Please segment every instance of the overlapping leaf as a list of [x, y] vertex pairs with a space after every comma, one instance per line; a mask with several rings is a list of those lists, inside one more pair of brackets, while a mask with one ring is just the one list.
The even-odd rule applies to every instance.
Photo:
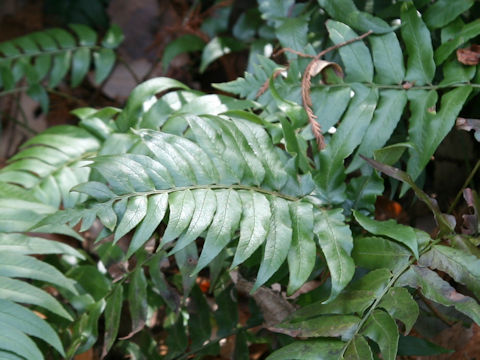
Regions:
[[[30, 190], [29, 201], [36, 201], [57, 208], [62, 204], [64, 208], [71, 208], [86, 198], [80, 194], [70, 192], [72, 187], [88, 179], [89, 169], [81, 166], [81, 161], [92, 153], [96, 152], [100, 146], [100, 141], [86, 130], [74, 126], [62, 125], [63, 126], [52, 127], [27, 141], [22, 147], [22, 151], [10, 158], [8, 163], [0, 172], [0, 182], [13, 184], [13, 186]], [[1, 197], [11, 198], [12, 191]], [[15, 229], [15, 231], [27, 230], [28, 227], [21, 229]]]
[[18, 234], [10, 234], [0, 233], [0, 247], [1, 251], [0, 262], [0, 328], [4, 331], [9, 330], [0, 337], [0, 350], [5, 350], [23, 356], [33, 359], [44, 359], [36, 344], [30, 337], [31, 336], [41, 339], [56, 349], [61, 355], [65, 356], [63, 346], [58, 336], [46, 320], [42, 319], [26, 306], [38, 306], [41, 312], [46, 310], [72, 321], [71, 316], [57, 300], [43, 289], [27, 282], [22, 279], [37, 280], [67, 290], [73, 294], [77, 294], [74, 281], [69, 279], [54, 267], [30, 255], [39, 254], [64, 254], [80, 258], [84, 258], [79, 252], [67, 245], [49, 240]]

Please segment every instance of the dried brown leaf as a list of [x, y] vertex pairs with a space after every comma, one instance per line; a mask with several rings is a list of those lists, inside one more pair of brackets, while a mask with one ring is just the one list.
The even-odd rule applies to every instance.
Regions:
[[467, 48], [465, 48], [457, 49], [457, 60], [461, 63], [465, 65], [470, 65], [470, 66], [479, 64], [480, 58], [480, 45], [473, 45]]

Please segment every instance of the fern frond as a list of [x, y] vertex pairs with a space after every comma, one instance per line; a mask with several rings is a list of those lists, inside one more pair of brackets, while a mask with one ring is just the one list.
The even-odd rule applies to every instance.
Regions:
[[[315, 241], [313, 235], [313, 218], [319, 209], [304, 201], [312, 189], [310, 176], [298, 177], [289, 173], [288, 154], [274, 147], [268, 135], [262, 127], [244, 120], [212, 116], [185, 116], [190, 139], [151, 130], [140, 130], [135, 132], [150, 152], [150, 155], [128, 154], [95, 157], [89, 166], [103, 177], [103, 181], [80, 184], [74, 189], [96, 199], [88, 209], [70, 210], [48, 218], [40, 224], [69, 223], [73, 225], [82, 218], [81, 231], [88, 230], [96, 216], [111, 231], [115, 233], [114, 242], [135, 228], [128, 255], [133, 254], [147, 241], [168, 212], [168, 220], [159, 246], [171, 249], [172, 254], [183, 250], [199, 237], [205, 237], [205, 242], [194, 272], [198, 272], [206, 266], [238, 236], [238, 243], [232, 266], [241, 264], [263, 245], [263, 256], [254, 290], [266, 282], [286, 259], [291, 270], [289, 292], [295, 291], [306, 281], [315, 264]], [[353, 268], [342, 264], [350, 262], [351, 236], [348, 230], [341, 242], [335, 244], [338, 250], [343, 249], [329, 265], [342, 267], [344, 277], [334, 281], [336, 287], [332, 297], [347, 284], [353, 273]], [[327, 253], [330, 239], [338, 236], [335, 229], [349, 230], [341, 221], [342, 217], [337, 213], [321, 212], [319, 217], [340, 220], [318, 235], [322, 240], [319, 245]]]
[[[49, 283], [54, 286], [65, 289], [73, 294], [77, 293], [74, 281], [66, 277], [54, 267], [30, 255], [43, 254], [50, 254], [69, 255], [82, 259], [83, 255], [68, 245], [44, 239], [18, 234], [0, 234], [0, 326], [2, 333], [0, 340], [0, 350], [8, 351], [29, 359], [45, 359], [31, 336], [42, 340], [57, 350], [61, 355], [65, 356], [64, 348], [57, 334], [47, 321], [38, 316], [32, 311], [31, 306], [38, 307], [36, 311], [40, 312], [49, 311], [71, 321], [72, 319], [70, 315], [59, 302], [46, 291], [38, 286], [38, 280], [42, 283]], [[36, 281], [30, 284], [24, 279]]]
[[[467, 83], [473, 78], [475, 71], [466, 73], [464, 78], [459, 78], [459, 69], [451, 55], [455, 48], [480, 32], [480, 27], [473, 23], [464, 26], [465, 36], [455, 36], [443, 39], [443, 43], [434, 52], [430, 32], [412, 3], [406, 1], [401, 8], [401, 40], [406, 49], [404, 54], [399, 38], [394, 31], [386, 32], [387, 23], [366, 13], [356, 13], [350, 17], [345, 16], [346, 9], [356, 9], [353, 1], [345, 0], [338, 3], [326, 0], [321, 3], [333, 18], [325, 24], [331, 41], [338, 46], [356, 39], [358, 35], [352, 28], [362, 31], [373, 29], [374, 33], [368, 37], [368, 43], [360, 41], [341, 47], [338, 51], [346, 78], [342, 82], [314, 84], [308, 88], [310, 94], [303, 94], [303, 100], [308, 106], [309, 118], [318, 121], [319, 126], [314, 126], [314, 137], [319, 139], [318, 129], [321, 129], [328, 143], [325, 150], [319, 153], [319, 169], [315, 176], [322, 200], [328, 203], [341, 203], [347, 200], [344, 174], [359, 170], [364, 164], [359, 155], [370, 157], [389, 141], [404, 112], [409, 109], [411, 113], [409, 124], [410, 157], [407, 164], [407, 172], [415, 180], [426, 166], [436, 148], [451, 129], [461, 109], [468, 100], [472, 89]], [[216, 87], [243, 97], [251, 97], [253, 83], [247, 79], [272, 76], [275, 66], [274, 62], [265, 75], [265, 69], [258, 69], [253, 73], [229, 83], [217, 84]], [[450, 62], [444, 65], [445, 72], [440, 88], [447, 90], [440, 92], [438, 85], [431, 85], [437, 66], [449, 58]], [[310, 80], [310, 65], [303, 67], [302, 60], [290, 59], [289, 66], [302, 71], [307, 85]], [[272, 109], [270, 104], [264, 116], [285, 111], [280, 106]], [[331, 136], [325, 132], [338, 122], [336, 133]], [[299, 135], [307, 140], [312, 139], [310, 132], [303, 132]], [[352, 160], [346, 170], [344, 160], [353, 154]], [[259, 101], [266, 107], [265, 99], [271, 91], [267, 91]], [[409, 188], [404, 184], [403, 193]], [[429, 11], [428, 19], [434, 15]], [[407, 63], [402, 62], [406, 54]], [[359, 115], [363, 121], [355, 120]], [[298, 104], [302, 99], [294, 99]]]
[[113, 68], [116, 58], [114, 50], [123, 40], [123, 34], [118, 26], [112, 26], [105, 35], [101, 43], [97, 44], [97, 33], [87, 26], [73, 23], [70, 27], [74, 34], [63, 29], [56, 28], [32, 33], [12, 40], [0, 43], [0, 91], [0, 96], [22, 89], [15, 89], [22, 79], [26, 79], [28, 86], [27, 92], [36, 100], [40, 101], [44, 110], [48, 109], [48, 97], [44, 89], [40, 84], [48, 81], [48, 88], [54, 88], [71, 72], [70, 82], [73, 87], [78, 86], [85, 77], [90, 68], [92, 61], [95, 68], [95, 82], [99, 84], [104, 81]]
[[[37, 201], [57, 209], [61, 204], [66, 208], [72, 207], [85, 199], [81, 195], [69, 192], [72, 187], [87, 180], [89, 175], [88, 168], [81, 167], [81, 163], [85, 158], [97, 152], [100, 146], [100, 141], [86, 130], [72, 126], [64, 125], [51, 128], [32, 138], [22, 145], [21, 151], [9, 159], [7, 166], [0, 170], [0, 182], [10, 184], [18, 189], [26, 189], [30, 191], [29, 201]], [[12, 197], [10, 192], [4, 197]], [[16, 230], [17, 231], [27, 230], [27, 228]]]

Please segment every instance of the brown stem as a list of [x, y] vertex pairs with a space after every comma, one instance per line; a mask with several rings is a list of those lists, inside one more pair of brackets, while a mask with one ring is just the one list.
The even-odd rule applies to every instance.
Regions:
[[313, 114], [310, 92], [311, 85], [312, 69], [321, 57], [330, 52], [344, 46], [363, 39], [374, 32], [371, 30], [359, 36], [341, 43], [332, 46], [322, 51], [315, 56], [310, 62], [307, 66], [304, 72], [302, 80], [302, 94], [303, 106], [307, 114], [309, 122], [312, 128], [312, 131], [316, 139], [318, 146], [319, 150], [323, 150], [326, 146], [324, 138], [322, 133], [320, 124], [316, 120], [317, 116]]

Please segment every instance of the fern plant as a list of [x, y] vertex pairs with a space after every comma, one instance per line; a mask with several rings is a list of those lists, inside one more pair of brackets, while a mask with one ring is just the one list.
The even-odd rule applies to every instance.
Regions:
[[[116, 58], [114, 50], [123, 41], [123, 35], [120, 28], [114, 25], [107, 32], [103, 38], [101, 44], [97, 44], [98, 34], [90, 27], [79, 24], [71, 24], [70, 28], [75, 36], [63, 29], [55, 28], [36, 32], [8, 41], [0, 43], [0, 97], [20, 91], [27, 91], [27, 94], [40, 103], [44, 112], [48, 111], [48, 95], [41, 83], [47, 83], [48, 88], [56, 88], [70, 71], [70, 83], [72, 87], [78, 86], [85, 77], [90, 69], [92, 59], [95, 69], [95, 83], [100, 84], [107, 78], [113, 68]], [[27, 86], [21, 85], [25, 78]]]
[[[74, 112], [80, 119], [78, 127], [56, 127], [31, 139], [0, 173], [1, 243], [17, 245], [14, 255], [0, 258], [0, 288], [22, 287], [23, 295], [35, 296], [38, 288], [14, 277], [53, 282], [67, 302], [67, 313], [54, 302], [30, 302], [0, 290], [0, 301], [8, 303], [14, 315], [0, 318], [12, 332], [20, 333], [29, 350], [11, 344], [10, 338], [0, 337], [0, 349], [12, 356], [36, 359], [43, 357], [29, 337], [39, 335], [23, 322], [12, 323], [31, 311], [17, 303], [37, 305], [74, 322], [51, 321], [63, 338], [65, 350], [54, 335], [45, 340], [67, 358], [93, 347], [103, 327], [102, 357], [116, 352], [155, 359], [183, 359], [218, 354], [221, 339], [235, 334], [235, 357], [248, 358], [248, 342], [255, 341], [248, 329], [261, 323], [276, 339], [268, 359], [371, 359], [379, 353], [386, 359], [394, 359], [408, 335], [422, 311], [421, 303], [452, 309], [450, 316], [480, 323], [478, 250], [471, 237], [455, 233], [455, 219], [442, 213], [434, 201], [423, 192], [417, 181], [435, 150], [453, 126], [460, 111], [477, 95], [476, 68], [459, 65], [453, 53], [457, 47], [480, 33], [475, 22], [464, 24], [460, 15], [474, 5], [470, 0], [452, 10], [447, 1], [425, 2], [373, 2], [377, 11], [400, 19], [399, 30], [377, 16], [359, 10], [352, 0], [319, 0], [320, 7], [292, 1], [258, 1], [262, 18], [278, 39], [287, 60], [281, 65], [263, 56], [245, 77], [215, 87], [248, 98], [241, 100], [222, 95], [205, 95], [169, 78], [153, 78], [134, 89], [123, 109], [78, 109]], [[434, 235], [393, 221], [373, 220], [375, 198], [384, 192], [384, 179], [377, 171], [390, 177], [392, 190], [402, 182], [401, 195], [410, 188], [433, 212], [439, 229]], [[100, 228], [87, 255], [52, 241], [33, 237], [32, 233], [61, 233], [83, 240], [93, 228]], [[308, 281], [319, 277], [326, 280], [310, 293], [289, 300], [268, 288], [275, 281], [291, 296]], [[252, 321], [240, 322], [236, 292], [252, 294]], [[173, 335], [161, 340], [151, 335], [154, 309], [161, 309], [165, 315], [159, 326]], [[45, 262], [23, 255], [30, 246], [28, 254], [55, 253], [65, 256], [47, 260], [66, 271], [69, 280]], [[213, 300], [218, 308], [214, 312], [195, 280], [208, 276]], [[314, 23], [329, 14], [325, 28], [313, 33]], [[132, 325], [126, 330], [121, 325], [127, 312]], [[78, 260], [67, 267], [65, 255], [74, 255]], [[478, 234], [474, 214], [469, 235]], [[406, 172], [392, 166], [406, 164]], [[467, 200], [473, 208], [476, 204], [471, 195]], [[50, 329], [44, 321], [37, 328]]]

